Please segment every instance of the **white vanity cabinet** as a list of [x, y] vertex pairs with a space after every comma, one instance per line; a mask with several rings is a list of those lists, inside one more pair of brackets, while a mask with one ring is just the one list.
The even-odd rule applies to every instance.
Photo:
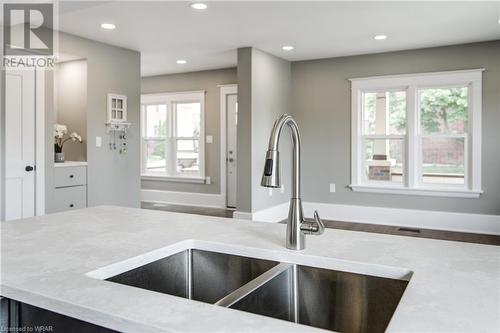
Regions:
[[87, 166], [86, 162], [67, 162], [63, 163], [55, 163], [54, 178], [55, 190], [53, 211], [57, 212], [75, 209], [86, 208], [87, 206]]

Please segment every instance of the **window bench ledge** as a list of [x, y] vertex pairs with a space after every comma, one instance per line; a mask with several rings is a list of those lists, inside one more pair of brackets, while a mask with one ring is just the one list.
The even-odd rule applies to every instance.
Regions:
[[173, 182], [190, 183], [205, 184], [206, 182], [205, 177], [175, 177], [169, 176], [149, 175], [141, 175], [141, 180], [154, 181]]
[[379, 193], [386, 194], [396, 194], [409, 195], [426, 196], [445, 197], [468, 198], [479, 198], [483, 191], [481, 190], [465, 190], [461, 189], [439, 188], [414, 188], [392, 187], [379, 186], [367, 185], [352, 185], [352, 184], [348, 186], [352, 191], [357, 192]]

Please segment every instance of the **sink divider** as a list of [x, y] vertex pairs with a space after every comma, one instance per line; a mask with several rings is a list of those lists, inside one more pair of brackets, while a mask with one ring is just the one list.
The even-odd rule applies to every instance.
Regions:
[[[296, 269], [295, 264], [287, 263], [279, 263], [279, 264], [268, 270], [254, 279], [232, 292], [215, 303], [213, 304], [225, 307], [230, 307], [249, 294], [285, 271], [293, 267], [293, 274], [296, 275]], [[295, 285], [294, 288], [294, 294], [293, 301], [295, 306], [297, 300], [296, 298]], [[294, 309], [294, 317], [297, 318], [296, 314]], [[293, 281], [296, 281], [295, 277]], [[294, 306], [295, 310], [297, 308]]]
[[192, 301], [193, 286], [193, 282], [192, 278], [193, 274], [193, 253], [192, 249], [188, 249], [186, 252], [186, 257], [187, 255], [186, 262], [186, 277], [187, 275], [186, 284], [186, 294], [188, 299]]
[[292, 287], [293, 285], [292, 294], [292, 319], [294, 323], [298, 323], [299, 319], [299, 302], [298, 281], [298, 268], [296, 264], [294, 264], [292, 270]]

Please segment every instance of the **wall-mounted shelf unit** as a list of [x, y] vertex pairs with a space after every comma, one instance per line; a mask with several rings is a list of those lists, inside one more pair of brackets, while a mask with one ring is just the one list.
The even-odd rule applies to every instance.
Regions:
[[126, 132], [127, 130], [131, 125], [131, 123], [125, 122], [107, 122], [105, 124], [107, 128], [108, 133], [116, 131]]

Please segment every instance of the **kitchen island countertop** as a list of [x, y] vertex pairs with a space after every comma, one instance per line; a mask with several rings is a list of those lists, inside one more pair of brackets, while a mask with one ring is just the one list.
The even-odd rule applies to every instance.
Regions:
[[89, 273], [134, 257], [140, 257], [182, 242], [196, 246], [197, 242], [235, 249], [250, 256], [267, 257], [287, 261], [326, 266], [335, 269], [359, 271], [370, 274], [407, 274], [411, 279], [387, 330], [393, 332], [500, 332], [500, 247], [494, 246], [342, 230], [328, 229], [320, 236], [307, 236], [306, 249], [300, 252], [288, 250], [284, 246], [286, 225], [254, 222], [232, 219], [109, 206], [103, 206], [2, 223], [1, 248], [1, 292], [3, 296], [83, 320], [101, 326], [125, 332], [311, 332], [320, 330], [283, 321], [100, 280]]

